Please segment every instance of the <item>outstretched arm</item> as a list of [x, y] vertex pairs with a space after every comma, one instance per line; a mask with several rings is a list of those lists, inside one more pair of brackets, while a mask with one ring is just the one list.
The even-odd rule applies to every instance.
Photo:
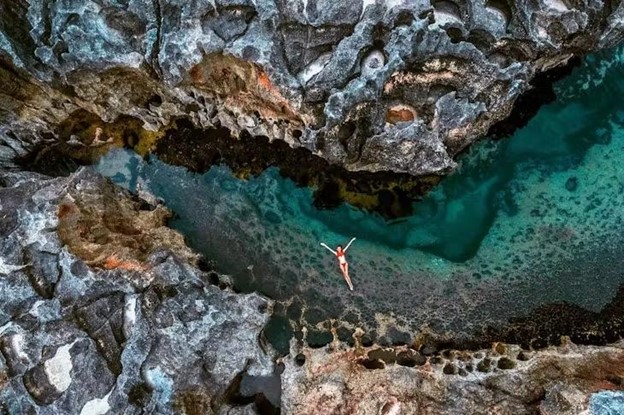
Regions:
[[345, 253], [349, 247], [353, 242], [356, 238], [354, 236], [354, 239], [353, 237], [344, 249]]
[[324, 243], [321, 242], [320, 245], [324, 247], [330, 251], [335, 255], [337, 254], [337, 253]]

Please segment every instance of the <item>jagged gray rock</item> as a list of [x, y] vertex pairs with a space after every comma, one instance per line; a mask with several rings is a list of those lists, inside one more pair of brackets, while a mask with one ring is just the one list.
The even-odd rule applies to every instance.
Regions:
[[[273, 374], [273, 353], [270, 346], [258, 343], [272, 308], [271, 301], [256, 294], [240, 295], [209, 284], [207, 275], [190, 264], [176, 252], [164, 250], [150, 254], [144, 271], [119, 267], [108, 269], [90, 267], [62, 244], [57, 233], [59, 205], [66, 197], [93, 200], [110, 183], [89, 170], [83, 169], [67, 178], [52, 179], [32, 173], [4, 173], [0, 174], [0, 345], [0, 412], [11, 414], [34, 413], [40, 414], [117, 413], [189, 413], [198, 408], [203, 413], [233, 407], [227, 400], [238, 375], [264, 376]], [[118, 197], [132, 197], [121, 190]]]
[[[158, 130], [179, 116], [189, 117], [199, 128], [223, 125], [237, 134], [243, 130], [300, 146], [350, 170], [407, 172], [416, 175], [447, 172], [454, 167], [454, 156], [509, 113], [516, 98], [530, 87], [530, 80], [538, 73], [566, 63], [572, 57], [620, 43], [624, 37], [624, 4], [616, 0], [511, 2], [466, 0], [409, 1], [311, 1], [225, 0], [182, 2], [159, 0], [56, 2], [41, 0], [0, 1], [0, 168], [15, 168], [14, 157], [26, 155], [35, 145], [73, 139], [61, 136], [57, 127], [81, 109], [111, 123], [124, 114], [140, 119], [147, 130]], [[144, 271], [134, 263], [109, 269], [93, 267], [75, 255], [59, 241], [57, 212], [63, 196], [97, 195], [105, 182], [85, 169], [67, 178], [54, 179], [26, 172], [0, 173], [0, 410], [10, 413], [143, 413], [216, 412], [226, 414], [255, 414], [254, 405], [241, 406], [227, 400], [242, 373], [260, 377], [273, 374], [273, 352], [259, 340], [271, 309], [269, 301], [257, 295], [238, 295], [206, 283], [206, 274], [167, 250], [149, 254]], [[488, 359], [488, 375], [475, 374], [476, 379], [488, 378], [488, 384], [458, 380], [464, 366], [449, 366], [452, 386], [438, 371], [431, 377], [407, 366], [393, 367], [384, 375], [411, 399], [416, 388], [431, 387], [423, 393], [437, 405], [450, 395], [463, 415], [462, 404], [479, 395], [491, 400], [473, 406], [476, 414], [489, 402], [508, 413], [519, 413], [535, 398], [543, 409], [584, 408], [587, 392], [600, 385], [553, 383], [546, 394], [528, 382], [518, 384], [516, 375], [533, 363], [503, 372]], [[297, 413], [296, 405], [319, 404], [315, 397], [326, 397], [320, 410], [361, 402], [372, 413], [396, 413], [404, 403], [418, 408], [419, 400], [400, 400], [375, 387], [384, 376], [350, 375], [353, 367], [363, 371], [347, 352], [333, 356], [319, 350], [310, 352], [302, 369], [292, 358], [285, 359], [283, 413]], [[605, 349], [573, 349], [569, 359], [593, 352], [621, 358], [621, 345]], [[353, 400], [360, 391], [370, 397], [373, 390], [375, 400]], [[607, 360], [606, 370], [621, 369]], [[611, 387], [622, 378], [607, 378]], [[304, 393], [317, 385], [316, 396]]]
[[416, 175], [446, 173], [456, 166], [452, 157], [508, 115], [516, 98], [530, 87], [530, 80], [538, 73], [564, 64], [572, 57], [617, 44], [624, 38], [624, 7], [619, 0], [585, 0], [577, 2], [550, 0], [512, 2], [475, 0], [323, 1], [222, 0], [182, 2], [159, 0], [59, 2], [17, 0], [0, 4], [0, 51], [13, 63], [3, 62], [0, 80], [4, 93], [0, 98], [0, 123], [4, 142], [0, 158], [12, 157], [15, 149], [33, 141], [56, 138], [55, 126], [79, 108], [112, 122], [121, 114], [136, 116], [152, 131], [161, 128], [177, 116], [190, 117], [200, 128], [223, 124], [236, 133], [244, 131], [286, 141], [293, 146], [303, 146], [326, 159], [352, 170], [407, 172]]

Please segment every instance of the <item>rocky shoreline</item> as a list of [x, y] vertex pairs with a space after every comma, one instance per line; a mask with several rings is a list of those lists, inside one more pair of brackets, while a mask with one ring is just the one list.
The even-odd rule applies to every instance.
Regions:
[[[509, 333], [493, 333], [491, 349], [470, 352], [415, 343], [389, 348], [365, 344], [357, 333], [314, 350], [293, 339], [290, 355], [279, 357], [263, 334], [275, 304], [261, 295], [234, 293], [226, 276], [219, 275], [185, 245], [183, 237], [165, 226], [170, 213], [152, 200], [141, 200], [80, 165], [88, 164], [114, 147], [130, 147], [145, 155], [167, 144], [168, 133], [182, 120], [209, 139], [219, 132], [223, 143], [279, 142], [285, 153], [304, 151], [308, 159], [341, 172], [344, 181], [323, 186], [321, 174], [301, 183], [315, 183], [326, 201], [350, 200], [345, 193], [371, 193], [349, 175], [391, 181], [400, 176], [421, 194], [456, 167], [454, 157], [497, 125], [504, 136], [504, 122], [538, 76], [551, 74], [591, 51], [616, 45], [624, 39], [624, 3], [618, 0], [575, 2], [553, 0], [513, 3], [502, 1], [250, 1], [178, 2], [162, 0], [58, 2], [18, 0], [0, 3], [0, 412], [11, 414], [143, 414], [314, 414], [581, 414], [591, 410], [622, 411], [621, 394], [593, 399], [595, 391], [624, 389], [624, 357], [620, 318], [602, 328], [610, 336], [573, 339], [581, 343], [613, 343], [602, 347], [573, 345], [566, 337], [559, 347], [535, 351], [531, 330], [512, 337], [526, 349], [495, 342]], [[400, 216], [406, 213], [394, 204], [403, 194], [395, 192], [386, 216]], [[240, 174], [263, 168], [265, 161], [242, 164]]]
[[[20, 168], [52, 174], [67, 174], [81, 164], [90, 164], [112, 147], [132, 147], [141, 154], [153, 152], [191, 168], [205, 168], [217, 162], [230, 163], [242, 177], [253, 173], [274, 164], [299, 184], [315, 187], [317, 207], [332, 207], [344, 201], [391, 218], [409, 215], [412, 199], [427, 192], [456, 167], [456, 156], [486, 134], [497, 138], [508, 134], [531, 117], [540, 105], [552, 98], [551, 85], [587, 53], [619, 44], [623, 37], [624, 4], [620, 1], [570, 3], [560, 0], [517, 3], [452, 0], [384, 2], [283, 2], [234, 0], [201, 3], [194, 7], [170, 2], [136, 1], [128, 4], [109, 1], [51, 5], [44, 1], [17, 0], [0, 7], [0, 160], [19, 160]], [[210, 156], [197, 161], [191, 155], [168, 152], [169, 143], [185, 133], [185, 129], [205, 142]], [[106, 139], [101, 145], [93, 141], [98, 127]], [[263, 156], [249, 154], [250, 142]]]
[[[84, 167], [67, 178], [51, 178], [32, 173], [2, 173], [0, 192], [0, 247], [4, 253], [0, 265], [0, 408], [5, 414], [105, 413], [264, 414], [424, 414], [576, 414], [587, 413], [593, 392], [624, 389], [624, 346], [621, 341], [605, 347], [575, 345], [566, 337], [560, 346], [536, 351], [496, 342], [490, 349], [469, 351], [448, 349], [422, 339], [407, 346], [383, 347], [363, 342], [362, 331], [356, 331], [353, 348], [335, 338], [330, 345], [315, 350], [293, 340], [290, 354], [281, 358], [264, 339], [263, 331], [272, 312], [272, 301], [254, 294], [237, 294], [228, 289], [228, 278], [196, 267], [197, 257], [185, 247], [179, 234], [164, 227], [165, 211], [118, 188]], [[616, 394], [613, 399], [599, 401], [608, 408], [620, 408]], [[63, 234], [69, 220], [75, 233]], [[144, 243], [158, 235], [158, 246]], [[76, 235], [81, 237], [78, 250], [73, 244]], [[110, 221], [111, 212], [119, 220]]]
[[[623, 39], [624, 4], [620, 1], [568, 3], [560, 0], [518, 3], [465, 1], [335, 2], [284, 2], [233, 0], [181, 5], [168, 1], [53, 3], [19, 0], [2, 5], [0, 20], [0, 65], [2, 141], [16, 152], [52, 141], [92, 143], [94, 127], [116, 121], [135, 127], [104, 132], [118, 144], [141, 145], [142, 150], [149, 150], [177, 118], [186, 117], [200, 129], [225, 129], [235, 138], [242, 134], [284, 141], [291, 147], [302, 148], [349, 171], [408, 173], [413, 176], [444, 175], [455, 168], [454, 156], [508, 117], [518, 97], [533, 88], [532, 79], [590, 52], [618, 44]], [[74, 131], [61, 128], [74, 120], [79, 121]]]
[[[226, 410], [234, 402], [241, 376], [268, 376], [274, 372], [273, 353], [270, 346], [262, 342], [261, 332], [271, 313], [272, 301], [254, 294], [241, 295], [217, 286], [226, 284], [214, 273], [200, 271], [194, 264], [196, 257], [182, 244], [182, 236], [164, 227], [164, 209], [139, 200], [91, 171], [84, 169], [68, 177], [53, 179], [33, 173], [3, 173], [0, 177], [0, 288], [0, 411], [7, 414], [140, 413], [208, 413]], [[63, 235], [69, 220], [75, 234]], [[71, 242], [77, 234], [82, 238], [78, 249]]]
[[284, 359], [286, 369], [282, 375], [283, 392], [282, 409], [287, 414], [404, 414], [408, 415], [439, 414], [457, 415], [496, 414], [530, 415], [535, 414], [581, 415], [618, 413], [622, 409], [614, 398], [613, 406], [601, 406], [593, 402], [590, 397], [595, 392], [607, 390], [622, 390], [624, 378], [624, 344], [620, 342], [607, 347], [577, 346], [567, 341], [562, 346], [536, 352], [529, 352], [518, 347], [497, 343], [489, 349], [472, 352], [449, 350], [432, 356], [430, 349], [420, 353], [408, 347], [388, 348], [356, 346], [348, 349], [337, 343], [329, 351], [304, 348], [296, 356], [292, 354]]

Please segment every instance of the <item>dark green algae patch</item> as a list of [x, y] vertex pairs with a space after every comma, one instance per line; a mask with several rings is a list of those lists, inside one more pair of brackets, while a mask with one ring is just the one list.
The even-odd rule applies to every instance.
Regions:
[[258, 176], [271, 167], [278, 168], [280, 176], [292, 180], [296, 185], [313, 188], [312, 205], [319, 209], [329, 209], [337, 207], [346, 202], [353, 206], [377, 213], [389, 219], [407, 216], [413, 213], [413, 201], [420, 198], [440, 182], [441, 177], [436, 175], [415, 177], [405, 174], [386, 172], [351, 172], [332, 164], [303, 148], [293, 148], [283, 140], [270, 141], [267, 136], [253, 136], [245, 132], [235, 136], [228, 128], [221, 126], [199, 130], [188, 119], [180, 118], [157, 143], [152, 153], [166, 164], [186, 167], [190, 172], [205, 173], [213, 166], [227, 165], [238, 178], [247, 179]]
[[[220, 153], [216, 147], [190, 153], [186, 140], [160, 141], [169, 145], [155, 151], [165, 161], [176, 164], [175, 153], [196, 172], [210, 169], [201, 175], [152, 158], [147, 162], [129, 153], [115, 152], [105, 157], [97, 168], [118, 183], [132, 188], [138, 183], [163, 199], [177, 215], [170, 225], [184, 233], [192, 247], [214, 261], [218, 270], [232, 275], [239, 291], [258, 291], [276, 300], [275, 318], [264, 331], [283, 352], [292, 333], [303, 341], [302, 327], [307, 327], [306, 342], [320, 346], [332, 339], [331, 328], [343, 341], [349, 341], [356, 326], [365, 329], [368, 342], [412, 344], [418, 332], [436, 333], [427, 340], [437, 348], [454, 347], [478, 348], [498, 340], [536, 348], [558, 342], [562, 334], [577, 342], [598, 344], [617, 339], [622, 332], [622, 290], [624, 263], [622, 228], [624, 221], [624, 172], [621, 166], [624, 155], [623, 54], [621, 48], [588, 57], [569, 77], [556, 85], [557, 102], [542, 108], [536, 117], [509, 139], [481, 142], [460, 158], [461, 168], [420, 201], [410, 202], [410, 215], [393, 220], [342, 203], [330, 211], [314, 207], [315, 191], [297, 185], [273, 168], [258, 174], [250, 167], [248, 180], [240, 181], [226, 167], [208, 167], [227, 158], [227, 149]], [[333, 246], [347, 241], [352, 236], [359, 237], [349, 252], [355, 292], [346, 290], [333, 257], [317, 245], [321, 240]], [[185, 134], [195, 150], [202, 138], [181, 123], [178, 134]], [[280, 151], [262, 153], [270, 160], [279, 160]], [[305, 169], [293, 163], [294, 174], [304, 174]], [[235, 143], [251, 144], [243, 138]]]

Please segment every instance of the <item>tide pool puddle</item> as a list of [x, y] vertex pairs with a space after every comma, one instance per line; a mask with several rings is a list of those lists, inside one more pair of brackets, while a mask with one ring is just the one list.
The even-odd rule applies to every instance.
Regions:
[[[489, 325], [502, 324], [543, 304], [564, 301], [596, 312], [609, 302], [624, 279], [623, 225], [624, 213], [624, 51], [623, 47], [590, 56], [572, 75], [556, 86], [558, 101], [541, 109], [537, 116], [508, 140], [480, 142], [461, 158], [461, 168], [415, 206], [413, 216], [388, 222], [378, 216], [344, 205], [332, 210], [316, 210], [312, 205], [312, 190], [297, 187], [273, 168], [248, 181], [237, 180], [226, 167], [214, 167], [205, 174], [193, 174], [182, 168], [167, 165], [152, 157], [146, 162], [132, 152], [115, 151], [100, 160], [97, 169], [116, 183], [136, 191], [138, 184], [164, 200], [177, 215], [170, 225], [184, 234], [192, 247], [217, 263], [217, 270], [232, 275], [239, 290], [264, 293], [278, 302], [271, 336], [284, 347], [289, 331], [307, 325], [309, 340], [326, 342], [329, 319], [342, 321], [341, 336], [349, 338], [349, 331], [358, 325], [372, 332], [372, 337], [389, 337], [395, 341], [409, 341], [410, 334], [423, 327], [458, 336], [475, 334]], [[355, 292], [349, 292], [333, 256], [318, 244], [343, 245], [353, 236], [358, 238], [348, 252]]]

